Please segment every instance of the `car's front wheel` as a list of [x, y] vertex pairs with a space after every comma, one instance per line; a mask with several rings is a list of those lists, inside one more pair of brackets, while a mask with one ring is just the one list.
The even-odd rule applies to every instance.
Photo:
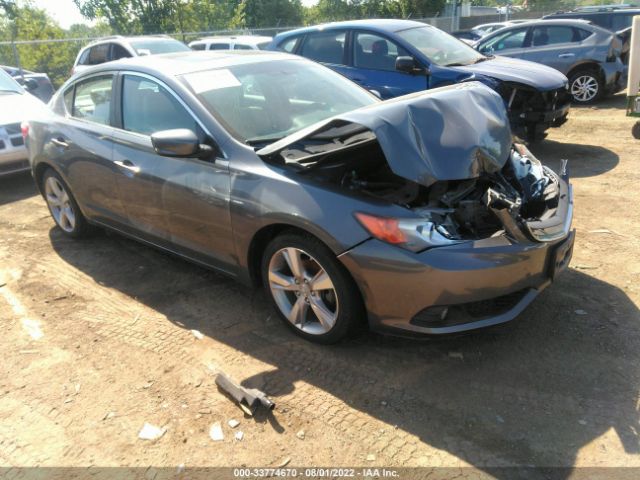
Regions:
[[89, 227], [70, 190], [57, 172], [50, 168], [43, 174], [43, 187], [45, 200], [52, 216], [56, 224], [66, 235], [76, 238], [83, 236], [88, 232]]
[[299, 335], [309, 340], [320, 343], [334, 343], [344, 338], [358, 326], [364, 317], [364, 308], [357, 287], [345, 267], [341, 265], [329, 248], [313, 237], [296, 233], [286, 233], [273, 239], [265, 250], [262, 263], [262, 277], [266, 292], [282, 320]]
[[593, 102], [599, 98], [602, 94], [603, 88], [602, 81], [597, 72], [590, 70], [581, 70], [572, 74], [569, 80], [570, 92], [575, 102], [579, 104], [588, 104]]

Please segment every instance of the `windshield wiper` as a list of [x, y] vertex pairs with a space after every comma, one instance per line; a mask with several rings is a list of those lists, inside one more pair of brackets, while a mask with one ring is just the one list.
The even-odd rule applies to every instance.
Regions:
[[268, 144], [274, 143], [280, 140], [285, 137], [254, 137], [256, 138], [252, 138], [245, 140], [245, 143], [251, 146], [265, 145]]
[[488, 60], [494, 58], [494, 56], [492, 55], [486, 55], [488, 56], [481, 57], [472, 63], [476, 64]]

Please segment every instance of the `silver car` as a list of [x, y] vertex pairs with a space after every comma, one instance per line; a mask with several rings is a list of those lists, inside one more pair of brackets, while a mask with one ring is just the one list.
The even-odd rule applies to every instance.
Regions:
[[4, 71], [0, 68], [0, 176], [29, 170], [28, 155], [24, 142], [21, 123], [28, 118], [42, 113], [47, 108], [42, 101], [29, 93]]
[[501, 29], [484, 37], [475, 44], [475, 48], [483, 54], [492, 54], [534, 61], [554, 68], [565, 74], [569, 80], [569, 87], [575, 103], [590, 103], [605, 95], [616, 93], [625, 87], [625, 67], [620, 57], [622, 48], [621, 42], [614, 33], [582, 20], [540, 20]]

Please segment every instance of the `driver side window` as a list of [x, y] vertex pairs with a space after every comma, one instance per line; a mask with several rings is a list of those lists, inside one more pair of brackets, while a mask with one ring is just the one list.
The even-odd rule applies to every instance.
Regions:
[[506, 32], [498, 35], [484, 44], [480, 49], [480, 53], [492, 53], [510, 49], [521, 48], [524, 46], [525, 39], [527, 34], [528, 28], [524, 28]]
[[395, 43], [381, 36], [373, 34], [360, 32], [355, 34], [354, 49], [354, 66], [358, 68], [389, 71], [396, 71], [395, 64], [397, 56], [410, 56], [406, 50]]
[[146, 78], [129, 75], [125, 75], [124, 79], [122, 97], [122, 123], [125, 130], [146, 135], [150, 135], [159, 131], [183, 128], [198, 132], [197, 125], [194, 119], [171, 93], [155, 82]]

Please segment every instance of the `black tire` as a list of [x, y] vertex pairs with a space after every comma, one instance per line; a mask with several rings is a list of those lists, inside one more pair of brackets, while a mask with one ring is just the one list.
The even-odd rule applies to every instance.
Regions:
[[[72, 238], [80, 238], [89, 234], [91, 229], [80, 209], [70, 189], [66, 183], [56, 171], [49, 167], [44, 173], [42, 179], [42, 190], [47, 206], [54, 221], [63, 234]], [[57, 182], [58, 186], [61, 187], [68, 198], [68, 202], [64, 205], [73, 215], [73, 225], [68, 221], [68, 217], [66, 213], [61, 216], [61, 211], [62, 207], [56, 205], [49, 191], [49, 182]]]
[[634, 138], [640, 140], [640, 121], [638, 121], [633, 125], [632, 130], [632, 134]]
[[[601, 76], [597, 71], [590, 69], [581, 69], [572, 73], [569, 78], [569, 90], [573, 97], [573, 101], [577, 104], [587, 105], [593, 103], [602, 97], [604, 90], [604, 85]], [[597, 88], [595, 92], [591, 94], [591, 87]]]
[[[295, 232], [285, 232], [272, 240], [266, 247], [261, 264], [262, 282], [267, 296], [283, 322], [298, 335], [312, 342], [327, 344], [336, 343], [357, 332], [363, 327], [365, 318], [365, 309], [357, 286], [347, 270], [337, 259], [329, 248], [313, 236]], [[282, 262], [284, 249], [294, 249], [301, 252], [301, 261], [305, 262], [304, 273], [312, 272], [316, 265], [327, 273], [332, 285], [332, 290], [322, 290], [321, 293], [315, 292], [288, 291], [274, 294], [270, 280], [270, 265], [274, 266], [279, 262], [286, 271], [290, 262]], [[298, 326], [288, 319], [275, 295], [279, 295], [280, 302], [285, 295], [290, 302], [296, 303], [298, 299], [307, 301], [306, 316], [310, 321], [304, 321]], [[334, 314], [335, 322], [327, 331], [322, 332], [326, 327], [319, 319], [316, 310], [318, 299]], [[289, 273], [294, 277], [292, 268]]]

